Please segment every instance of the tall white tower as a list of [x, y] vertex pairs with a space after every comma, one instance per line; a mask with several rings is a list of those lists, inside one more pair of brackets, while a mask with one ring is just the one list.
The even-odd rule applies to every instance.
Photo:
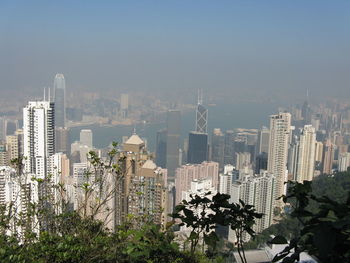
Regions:
[[43, 178], [47, 175], [48, 169], [48, 158], [55, 153], [55, 133], [54, 126], [55, 128], [54, 109], [54, 103], [49, 101], [31, 101], [23, 110], [23, 131], [25, 166], [25, 172], [36, 174], [36, 177]]
[[305, 125], [301, 135], [300, 136], [299, 146], [298, 153], [298, 160], [297, 171], [295, 180], [301, 183], [305, 180], [310, 181], [313, 179], [315, 164], [315, 157], [316, 137], [315, 128], [310, 125]]
[[[288, 149], [290, 135], [291, 125], [291, 113], [278, 113], [280, 114], [270, 116], [270, 137], [269, 142], [268, 165], [268, 172], [274, 175], [276, 179], [275, 198], [276, 199], [285, 193], [285, 186], [284, 184], [287, 180], [287, 171]], [[276, 203], [277, 206], [282, 206], [283, 202], [278, 202], [280, 203]]]

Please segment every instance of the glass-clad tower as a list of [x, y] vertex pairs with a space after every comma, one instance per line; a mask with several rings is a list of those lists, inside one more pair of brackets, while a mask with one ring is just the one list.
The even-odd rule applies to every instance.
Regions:
[[65, 108], [65, 79], [63, 74], [56, 74], [54, 81], [54, 92], [55, 112], [55, 123], [56, 127], [65, 127], [65, 113], [66, 115]]

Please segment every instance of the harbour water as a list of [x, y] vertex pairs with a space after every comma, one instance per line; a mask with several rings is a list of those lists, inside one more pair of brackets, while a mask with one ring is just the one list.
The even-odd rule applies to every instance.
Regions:
[[[277, 112], [277, 106], [272, 104], [262, 103], [236, 103], [234, 104], [220, 104], [208, 106], [208, 133], [211, 134], [214, 128], [221, 128], [222, 131], [238, 128], [261, 128], [262, 125], [269, 126], [269, 115], [273, 114]], [[95, 147], [100, 148], [106, 147], [113, 141], [121, 142], [123, 136], [130, 136], [135, 128], [138, 135], [147, 140], [148, 148], [151, 152], [155, 150], [156, 136], [157, 131], [166, 127], [166, 122], [161, 122], [159, 123], [152, 123], [140, 124], [135, 126], [125, 126], [121, 125], [115, 126], [106, 126], [94, 125], [71, 128], [70, 135], [70, 141], [73, 142], [79, 139], [79, 133], [81, 129], [91, 129], [93, 133], [93, 143]], [[182, 132], [181, 136], [182, 140], [188, 136], [188, 132], [194, 129], [195, 125], [195, 111], [191, 112], [182, 113], [181, 128]]]

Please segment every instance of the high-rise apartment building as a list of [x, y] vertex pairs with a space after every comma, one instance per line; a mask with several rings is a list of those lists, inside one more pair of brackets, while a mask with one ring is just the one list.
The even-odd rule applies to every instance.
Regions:
[[[290, 139], [291, 121], [291, 113], [278, 113], [280, 114], [270, 116], [270, 136], [269, 141], [268, 164], [268, 172], [274, 175], [276, 180], [275, 195], [275, 200], [284, 194], [285, 194], [285, 183], [287, 179], [287, 169], [288, 147]], [[276, 203], [277, 206], [283, 206], [282, 200]]]
[[47, 101], [31, 101], [23, 110], [23, 131], [25, 166], [25, 172], [34, 174], [43, 179], [47, 174], [48, 170], [47, 161], [48, 158], [55, 153], [55, 120], [54, 103]]
[[0, 205], [7, 205], [11, 204], [11, 209], [12, 217], [9, 223], [9, 230], [11, 233], [15, 233], [20, 240], [24, 240], [24, 231], [28, 228], [35, 233], [39, 233], [39, 226], [37, 216], [33, 215], [31, 217], [30, 224], [18, 224], [18, 220], [22, 220], [24, 221], [28, 219], [27, 214], [28, 209], [30, 204], [36, 203], [37, 204], [39, 200], [38, 197], [39, 197], [38, 182], [32, 179], [33, 174], [25, 174], [19, 177], [16, 170], [8, 166], [0, 166]]
[[167, 136], [166, 159], [166, 167], [168, 171], [168, 181], [175, 181], [175, 171], [179, 164], [179, 149], [180, 145], [181, 123], [181, 114], [179, 110], [169, 110], [167, 113]]
[[204, 162], [200, 164], [189, 164], [183, 165], [176, 170], [176, 174], [175, 185], [176, 193], [175, 204], [179, 204], [182, 200], [182, 191], [188, 191], [191, 187], [191, 181], [198, 179], [209, 178], [212, 182], [212, 186], [216, 189], [218, 189], [219, 181], [219, 167], [218, 163], [214, 162]]
[[55, 112], [55, 126], [58, 127], [65, 127], [66, 116], [66, 112], [65, 91], [65, 79], [63, 74], [56, 74], [54, 81], [54, 92]]
[[124, 222], [129, 214], [141, 216], [148, 216], [155, 222], [164, 226], [166, 222], [167, 214], [167, 200], [168, 192], [164, 181], [162, 170], [157, 168], [156, 164], [151, 160], [146, 150], [144, 140], [143, 142], [138, 135], [134, 134], [124, 143], [121, 155], [123, 158], [123, 178], [121, 183], [119, 182], [116, 186], [119, 190], [115, 200], [116, 200], [116, 210], [115, 217], [119, 223]]
[[335, 146], [330, 140], [328, 140], [324, 143], [323, 158], [323, 167], [322, 172], [325, 174], [331, 174], [332, 172], [334, 158]]
[[310, 125], [305, 125], [299, 140], [298, 149], [298, 154], [297, 167], [296, 176], [294, 180], [301, 183], [305, 180], [310, 181], [313, 179], [315, 166], [315, 157], [316, 135], [315, 128]]
[[347, 171], [350, 166], [350, 153], [348, 152], [343, 152], [345, 153], [341, 153], [339, 157], [338, 166], [338, 171], [343, 172]]
[[9, 162], [10, 161], [17, 158], [19, 158], [22, 154], [23, 156], [23, 130], [19, 129], [14, 133], [16, 134], [12, 135], [7, 135], [6, 138], [6, 144]]
[[6, 145], [3, 141], [1, 142], [0, 140], [0, 166], [7, 166], [9, 165], [9, 161], [8, 154], [6, 149]]
[[247, 204], [253, 205], [257, 212], [263, 214], [262, 218], [257, 220], [253, 228], [257, 233], [261, 232], [272, 224], [273, 216], [274, 201], [275, 191], [275, 176], [264, 171], [258, 175], [252, 175], [244, 176], [238, 180], [232, 182], [231, 191], [231, 197], [230, 202], [239, 203], [239, 200], [241, 200]]

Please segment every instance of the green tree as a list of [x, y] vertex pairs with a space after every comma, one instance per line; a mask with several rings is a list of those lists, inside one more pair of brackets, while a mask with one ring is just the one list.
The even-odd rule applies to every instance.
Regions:
[[[312, 187], [310, 181], [304, 181], [304, 183], [289, 182], [290, 185], [288, 195], [282, 197], [283, 201], [292, 205], [292, 209], [291, 216], [297, 219], [302, 226], [300, 230], [299, 235], [293, 238], [288, 243], [286, 238], [282, 236], [276, 236], [270, 243], [287, 244], [286, 248], [274, 257], [274, 262], [283, 259], [283, 262], [297, 262], [300, 257], [300, 253], [305, 251], [314, 256], [321, 262], [350, 262], [350, 191], [345, 202], [340, 202], [333, 200], [326, 196], [318, 197], [312, 194]], [[309, 207], [310, 202], [314, 202], [318, 204], [318, 208], [316, 212], [310, 210]]]
[[211, 193], [205, 193], [202, 197], [198, 195], [190, 195], [191, 199], [190, 201], [183, 200], [181, 204], [176, 207], [175, 211], [172, 215], [173, 218], [181, 221], [179, 225], [188, 227], [191, 230], [188, 239], [191, 245], [190, 253], [194, 254], [202, 238], [203, 241], [201, 246], [204, 251], [204, 244], [208, 246], [207, 255], [212, 256], [217, 255], [216, 245], [219, 240], [215, 231], [216, 225], [228, 226], [234, 231], [236, 239], [236, 247], [242, 262], [247, 262], [245, 255], [244, 248], [245, 235], [255, 236], [253, 228], [255, 221], [263, 216], [262, 214], [256, 212], [253, 206], [245, 204], [241, 199], [238, 204], [228, 202], [231, 196], [224, 194], [218, 193], [211, 198], [213, 199], [207, 198]]

